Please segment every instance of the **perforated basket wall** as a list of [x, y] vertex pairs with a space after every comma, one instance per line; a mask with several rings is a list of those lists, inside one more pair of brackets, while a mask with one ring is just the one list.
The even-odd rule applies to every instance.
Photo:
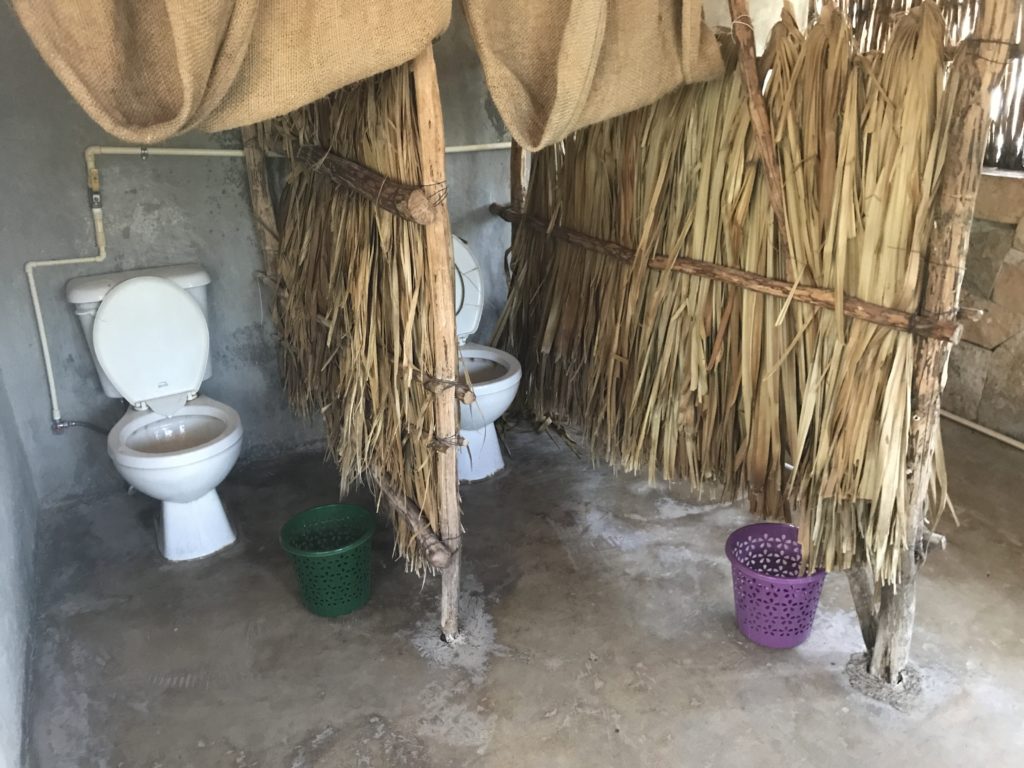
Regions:
[[726, 542], [726, 552], [732, 564], [736, 617], [739, 628], [749, 639], [761, 645], [774, 648], [792, 648], [806, 640], [811, 631], [825, 576], [823, 571], [801, 576], [801, 550], [795, 526], [776, 523], [759, 523], [742, 528], [732, 533]]
[[281, 532], [281, 543], [293, 561], [304, 604], [312, 613], [327, 617], [334, 617], [349, 613], [363, 606], [370, 597], [371, 541], [375, 525], [375, 515], [364, 508], [352, 505], [333, 504], [311, 508], [300, 513], [286, 523]]

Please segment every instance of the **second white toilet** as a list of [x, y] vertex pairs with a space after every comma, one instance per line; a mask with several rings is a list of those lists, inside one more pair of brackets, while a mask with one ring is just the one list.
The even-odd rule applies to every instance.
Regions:
[[477, 399], [471, 404], [460, 404], [460, 434], [465, 440], [458, 453], [458, 470], [460, 481], [474, 481], [490, 477], [504, 468], [504, 462], [494, 422], [504, 414], [515, 399], [521, 377], [521, 368], [518, 360], [506, 352], [495, 348], [468, 342], [467, 338], [478, 330], [484, 303], [484, 288], [479, 266], [472, 254], [460, 239], [452, 237], [455, 268], [455, 282], [456, 328], [460, 347], [459, 380], [468, 380]]

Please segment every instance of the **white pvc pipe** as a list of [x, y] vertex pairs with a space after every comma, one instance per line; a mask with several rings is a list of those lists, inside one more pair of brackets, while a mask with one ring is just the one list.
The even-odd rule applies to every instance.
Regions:
[[[199, 148], [108, 146], [93, 145], [86, 148], [84, 154], [88, 184], [93, 201], [92, 214], [97, 252], [96, 256], [78, 258], [32, 261], [26, 263], [24, 267], [28, 282], [47, 381], [53, 422], [60, 422], [61, 416], [50, 351], [35, 278], [35, 270], [40, 268], [100, 263], [106, 260], [107, 254], [100, 191], [100, 183], [96, 160], [97, 156], [134, 156], [144, 159], [152, 157], [244, 158], [244, 149], [203, 149]], [[445, 149], [446, 154], [457, 154], [486, 151], [507, 150], [511, 148], [511, 142], [496, 142], [492, 143], [450, 146]]]
[[189, 148], [159, 147], [100, 146], [91, 146], [86, 148], [85, 155], [87, 169], [91, 170], [95, 168], [95, 156], [102, 155], [136, 156], [141, 159], [157, 156], [180, 157], [244, 157], [244, 149], [211, 149]]
[[[223, 157], [244, 157], [244, 149], [206, 149], [159, 147], [152, 148], [120, 146], [90, 146], [85, 151], [87, 166], [90, 170], [95, 167], [94, 160], [97, 155], [113, 155], [146, 157], [157, 156]], [[445, 154], [457, 154], [488, 151], [511, 150], [511, 142], [494, 142], [477, 144], [453, 145], [445, 148]]]
[[61, 414], [46, 331], [35, 278], [35, 270], [50, 267], [100, 263], [106, 260], [107, 252], [98, 172], [95, 162], [98, 155], [136, 156], [143, 159], [152, 156], [185, 157], [244, 157], [243, 149], [150, 148], [115, 146], [89, 146], [84, 152], [88, 183], [92, 204], [92, 213], [97, 255], [89, 257], [35, 261], [27, 262], [24, 267], [28, 282], [37, 329], [42, 352], [50, 400], [52, 421], [56, 423], [61, 420]]
[[996, 431], [970, 420], [947, 411], [942, 410], [941, 415], [945, 418], [956, 423], [1001, 442], [1020, 451], [1024, 451], [1024, 442], [1019, 441], [1002, 433]]
[[93, 221], [98, 251], [97, 256], [91, 257], [37, 261], [31, 261], [25, 264], [25, 270], [28, 281], [35, 318], [42, 351], [51, 407], [52, 422], [60, 422], [61, 416], [46, 332], [39, 300], [34, 271], [38, 268], [98, 263], [106, 259], [106, 246], [101, 207], [92, 208]]
[[511, 142], [495, 142], [490, 143], [463, 145], [457, 145], [446, 147], [445, 154], [458, 154], [487, 151], [504, 150], [511, 150]]

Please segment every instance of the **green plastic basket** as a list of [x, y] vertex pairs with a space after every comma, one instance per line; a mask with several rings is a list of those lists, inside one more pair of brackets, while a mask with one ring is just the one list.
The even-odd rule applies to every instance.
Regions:
[[334, 617], [353, 612], [364, 605], [370, 597], [371, 541], [377, 519], [373, 513], [359, 506], [342, 504], [329, 504], [308, 509], [294, 516], [282, 528], [280, 538], [282, 547], [291, 556], [297, 575], [303, 602], [312, 613], [326, 617]]

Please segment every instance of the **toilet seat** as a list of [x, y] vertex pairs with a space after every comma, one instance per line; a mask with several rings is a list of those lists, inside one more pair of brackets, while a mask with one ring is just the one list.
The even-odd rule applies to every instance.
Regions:
[[452, 236], [453, 259], [456, 269], [455, 284], [456, 331], [461, 346], [467, 338], [478, 330], [483, 311], [484, 295], [482, 276], [477, 261], [464, 243], [458, 237]]
[[93, 345], [97, 362], [117, 391], [136, 408], [148, 408], [165, 416], [173, 416], [199, 391], [206, 368], [209, 352], [209, 331], [203, 311], [195, 300], [183, 289], [165, 278], [147, 276], [133, 278], [114, 286], [104, 298], [96, 313], [93, 329]]
[[115, 425], [108, 434], [108, 453], [115, 463], [124, 467], [155, 470], [181, 467], [202, 462], [234, 447], [241, 441], [243, 431], [239, 414], [229, 406], [207, 397], [200, 396], [185, 405], [173, 416], [168, 418], [152, 411], [128, 411]]

